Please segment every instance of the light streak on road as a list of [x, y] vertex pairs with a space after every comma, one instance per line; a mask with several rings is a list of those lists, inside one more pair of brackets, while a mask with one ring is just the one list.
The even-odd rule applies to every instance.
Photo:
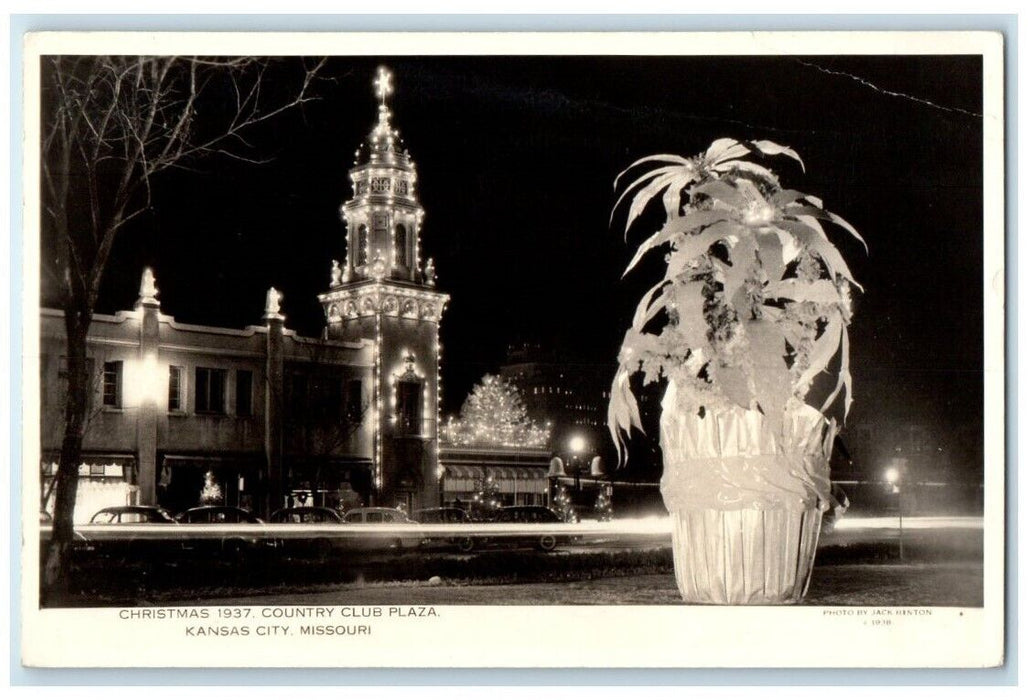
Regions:
[[[190, 524], [81, 525], [75, 528], [76, 536], [89, 541], [166, 540], [216, 540], [228, 538], [241, 538], [251, 540], [308, 540], [312, 539], [365, 540], [388, 540], [398, 538], [436, 539], [477, 537], [502, 538], [553, 536], [581, 539], [604, 538], [669, 540], [672, 528], [669, 516], [619, 519], [604, 522], [586, 521], [575, 523], [488, 523], [419, 524]], [[903, 517], [904, 528], [912, 530], [983, 529], [983, 517], [944, 517]], [[898, 517], [891, 516], [877, 517], [846, 516], [837, 521], [834, 527], [835, 532], [853, 532], [897, 529]], [[50, 539], [51, 525], [41, 525], [40, 534], [44, 541]]]
[[[937, 516], [911, 517], [903, 516], [903, 529], [918, 530], [959, 529], [983, 529], [984, 524], [982, 516]], [[845, 516], [835, 524], [835, 531], [846, 531], [884, 529], [899, 529], [899, 516], [877, 516], [873, 517]]]

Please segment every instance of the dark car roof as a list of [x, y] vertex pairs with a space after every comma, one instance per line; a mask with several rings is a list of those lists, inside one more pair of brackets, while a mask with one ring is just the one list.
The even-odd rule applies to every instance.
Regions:
[[541, 517], [541, 522], [560, 522], [561, 518], [556, 512], [549, 508], [544, 506], [507, 506], [499, 509], [495, 519], [505, 521], [511, 519], [515, 519], [521, 516], [534, 516], [537, 518]]
[[290, 515], [301, 515], [315, 514], [323, 516], [332, 522], [342, 522], [342, 518], [337, 511], [327, 507], [305, 506], [285, 508], [275, 511], [270, 518], [270, 522], [280, 522]]
[[462, 522], [470, 520], [470, 516], [465, 510], [455, 507], [434, 507], [414, 511], [411, 517], [418, 522]]
[[113, 506], [101, 508], [96, 512], [114, 512], [118, 513], [129, 512], [147, 512], [162, 511], [166, 510], [158, 506], [130, 505], [126, 505], [122, 506]]
[[146, 514], [150, 516], [157, 516], [161, 522], [175, 523], [170, 513], [166, 510], [158, 506], [130, 505], [123, 506], [113, 506], [102, 508], [94, 513], [89, 522], [93, 523], [97, 517], [104, 513], [121, 516], [123, 514]]
[[245, 509], [233, 506], [200, 506], [188, 509], [180, 513], [176, 516], [176, 520], [184, 520], [191, 515], [221, 513], [231, 514], [240, 516], [244, 518], [249, 522], [261, 522], [254, 514]]

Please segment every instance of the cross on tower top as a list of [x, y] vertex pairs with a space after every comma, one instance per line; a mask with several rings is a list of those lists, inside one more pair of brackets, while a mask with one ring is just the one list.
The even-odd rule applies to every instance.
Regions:
[[393, 91], [391, 82], [392, 74], [384, 67], [379, 67], [376, 79], [374, 80], [375, 92], [376, 96], [380, 99], [382, 105], [385, 105], [386, 99]]

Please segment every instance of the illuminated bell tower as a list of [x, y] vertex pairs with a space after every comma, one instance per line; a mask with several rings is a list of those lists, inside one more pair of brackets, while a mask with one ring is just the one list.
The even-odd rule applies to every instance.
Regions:
[[377, 505], [419, 508], [438, 505], [438, 436], [440, 391], [439, 370], [439, 322], [449, 295], [435, 290], [435, 272], [432, 260], [422, 261], [420, 235], [424, 212], [416, 196], [416, 168], [392, 124], [387, 100], [392, 91], [390, 72], [380, 67], [374, 85], [379, 102], [377, 123], [355, 155], [355, 162], [349, 173], [354, 196], [340, 207], [346, 230], [346, 255], [342, 264], [333, 260], [329, 291], [318, 296], [326, 312], [328, 338], [349, 341], [372, 339], [376, 343], [373, 385], [363, 390], [368, 407], [364, 420], [374, 421], [372, 498]]

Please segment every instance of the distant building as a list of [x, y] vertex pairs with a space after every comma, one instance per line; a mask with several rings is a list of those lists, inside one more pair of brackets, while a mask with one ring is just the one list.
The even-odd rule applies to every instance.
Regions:
[[874, 406], [856, 404], [837, 441], [832, 463], [832, 479], [841, 484], [848, 495], [854, 512], [891, 512], [901, 509], [908, 514], [932, 515], [951, 514], [981, 514], [984, 457], [981, 424], [952, 422], [928, 402], [911, 401], [907, 395], [897, 391], [885, 380], [866, 379], [863, 384], [863, 395], [876, 396]]
[[[549, 445], [550, 456], [561, 461], [562, 476], [550, 480], [551, 498], [555, 487], [563, 485], [579, 513], [590, 514], [600, 491], [605, 491], [613, 501], [615, 513], [636, 515], [663, 512], [657, 485], [662, 468], [655, 438], [633, 440], [630, 444], [632, 455], [624, 469], [619, 469], [617, 455], [606, 423], [610, 389], [616, 367], [614, 363], [593, 363], [569, 362], [553, 350], [547, 350], [535, 343], [523, 343], [509, 348], [506, 362], [500, 367], [499, 374], [519, 387], [529, 414], [533, 419], [550, 422], [551, 434]], [[643, 393], [639, 408], [645, 421], [659, 406], [655, 392], [650, 390]], [[655, 437], [659, 431], [648, 428], [649, 434]]]
[[563, 361], [553, 352], [530, 343], [509, 347], [507, 360], [499, 369], [500, 376], [518, 386], [530, 417], [551, 423], [551, 441], [549, 446], [552, 453], [571, 459], [572, 438], [582, 438], [583, 453], [576, 456], [586, 459], [598, 454], [606, 455], [610, 440], [606, 426], [606, 420], [609, 391], [615, 368], [614, 363], [588, 364]]

